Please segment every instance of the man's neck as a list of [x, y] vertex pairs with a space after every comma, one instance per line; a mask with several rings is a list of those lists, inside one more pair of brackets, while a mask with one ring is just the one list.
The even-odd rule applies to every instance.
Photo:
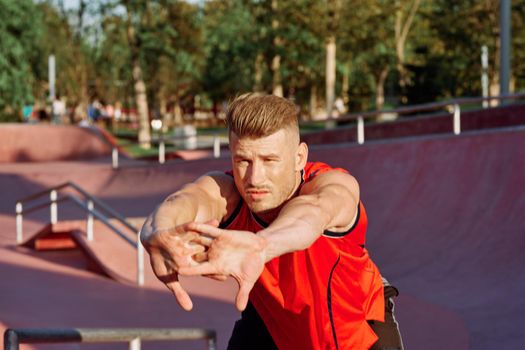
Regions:
[[298, 172], [296, 176], [295, 186], [293, 190], [287, 199], [279, 206], [273, 209], [271, 209], [265, 212], [255, 214], [263, 221], [268, 224], [271, 224], [279, 215], [281, 210], [286, 204], [290, 200], [294, 198], [299, 194], [300, 186], [302, 183], [302, 172]]

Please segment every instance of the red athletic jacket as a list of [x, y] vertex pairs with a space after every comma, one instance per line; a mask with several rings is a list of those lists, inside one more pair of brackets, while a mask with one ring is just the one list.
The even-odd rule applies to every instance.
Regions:
[[[375, 320], [384, 321], [384, 308], [383, 285], [379, 271], [364, 248], [367, 224], [367, 217], [362, 203], [360, 202], [356, 222], [348, 232], [340, 233], [326, 231], [307, 249], [286, 254], [269, 261], [250, 294], [250, 300], [261, 317], [278, 348], [283, 350], [310, 349], [368, 349], [378, 338], [368, 325], [367, 320]], [[268, 225], [252, 213], [242, 199], [240, 205], [232, 216], [221, 226], [228, 229], [244, 230], [257, 232]], [[330, 170], [346, 171], [340, 168], [334, 169], [323, 163], [307, 163], [303, 173], [304, 184], [317, 175]]]

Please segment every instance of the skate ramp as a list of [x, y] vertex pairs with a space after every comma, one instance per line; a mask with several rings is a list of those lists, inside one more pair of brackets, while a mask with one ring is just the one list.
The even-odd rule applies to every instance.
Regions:
[[[358, 179], [369, 219], [368, 249], [383, 273], [402, 293], [396, 300], [396, 312], [407, 349], [516, 349], [525, 345], [525, 336], [521, 330], [519, 317], [525, 306], [520, 297], [525, 291], [523, 266], [525, 197], [522, 190], [525, 184], [525, 128], [515, 128], [449, 136], [417, 138], [367, 144], [363, 146], [348, 144], [312, 147], [309, 158], [345, 167]], [[113, 170], [109, 164], [77, 162], [40, 163], [0, 166], [0, 182], [5, 190], [0, 206], [1, 241], [0, 266], [3, 275], [17, 277], [2, 280], [0, 287], [6, 295], [0, 303], [1, 320], [7, 327], [82, 326], [196, 326], [218, 329], [220, 349], [224, 347], [237, 314], [226, 293], [213, 290], [204, 283], [185, 282], [195, 297], [195, 311], [191, 313], [180, 311], [173, 298], [157, 283], [142, 289], [126, 284], [119, 284], [87, 272], [73, 256], [60, 257], [57, 252], [35, 253], [14, 247], [14, 204], [16, 199], [68, 180], [74, 181], [127, 216], [146, 216], [167, 195], [206, 171], [228, 169], [229, 159], [176, 161], [163, 165], [141, 165]], [[29, 219], [24, 225], [35, 228], [48, 222], [45, 213]], [[78, 213], [59, 207], [59, 219], [80, 219]], [[59, 266], [66, 261], [67, 267]]]
[[19, 162], [43, 162], [65, 160], [72, 160], [89, 159], [106, 156], [111, 154], [111, 144], [98, 129], [73, 126], [42, 124], [35, 125], [21, 124], [1, 124], [0, 129], [0, 163]]
[[[362, 196], [369, 217], [368, 248], [383, 274], [397, 286], [401, 292], [453, 312], [462, 319], [467, 327], [470, 349], [516, 349], [525, 346], [525, 334], [520, 324], [520, 315], [525, 309], [525, 303], [521, 297], [525, 291], [524, 253], [525, 243], [525, 128], [516, 128], [505, 131], [492, 131], [454, 137], [432, 137], [369, 145], [365, 147], [332, 146], [312, 152], [312, 159], [327, 160], [333, 164], [346, 167], [354, 174], [360, 183]], [[418, 344], [414, 348], [429, 348], [423, 344]], [[418, 327], [428, 327], [423, 321]]]

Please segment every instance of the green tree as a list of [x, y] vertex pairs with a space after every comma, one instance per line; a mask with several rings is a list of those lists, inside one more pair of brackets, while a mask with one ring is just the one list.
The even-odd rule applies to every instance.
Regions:
[[13, 120], [19, 116], [23, 105], [33, 102], [32, 86], [35, 81], [32, 70], [32, 66], [37, 59], [37, 52], [33, 49], [38, 41], [38, 32], [40, 25], [40, 17], [34, 4], [29, 0], [14, 1], [0, 0], [0, 117], [4, 120]]

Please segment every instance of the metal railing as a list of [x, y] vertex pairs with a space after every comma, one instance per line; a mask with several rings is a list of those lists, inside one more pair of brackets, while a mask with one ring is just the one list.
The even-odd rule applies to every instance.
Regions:
[[[213, 150], [213, 158], [221, 158], [221, 146], [225, 143], [220, 135], [216, 134], [205, 135], [201, 134], [197, 135], [171, 136], [163, 134], [159, 134], [158, 138], [152, 138], [152, 142], [158, 142], [158, 163], [163, 165], [166, 161], [166, 146], [170, 144], [174, 146], [177, 142], [195, 139], [196, 141], [198, 137], [211, 137], [213, 141], [211, 143]], [[119, 150], [117, 146], [112, 145], [112, 165], [113, 169], [117, 169], [119, 166]], [[129, 144], [140, 144], [137, 142], [130, 142]], [[123, 146], [122, 144], [119, 146]]]
[[357, 121], [357, 142], [362, 145], [365, 141], [365, 120], [386, 114], [391, 114], [400, 115], [419, 112], [425, 112], [441, 110], [445, 110], [453, 116], [451, 129], [455, 135], [461, 134], [461, 106], [467, 104], [475, 104], [482, 103], [494, 100], [498, 101], [515, 100], [525, 99], [525, 93], [518, 93], [501, 96], [464, 98], [453, 99], [445, 102], [430, 103], [404, 107], [388, 110], [378, 110], [366, 112], [346, 114], [338, 118], [331, 117], [325, 120], [325, 126], [334, 125], [334, 122], [340, 122]]
[[[453, 115], [451, 129], [455, 135], [461, 134], [461, 106], [468, 104], [482, 104], [485, 109], [489, 104], [486, 102], [495, 101], [518, 100], [525, 99], [525, 93], [518, 93], [499, 96], [483, 97], [459, 98], [441, 102], [422, 104], [386, 110], [379, 110], [357, 113], [345, 114], [337, 118], [331, 117], [322, 121], [327, 129], [333, 128], [337, 122], [345, 122], [356, 121], [357, 143], [362, 145], [365, 141], [365, 121], [381, 115], [390, 114], [398, 115], [409, 114], [419, 112], [430, 112], [444, 110]], [[206, 135], [202, 135], [168, 136], [161, 133], [157, 140], [152, 140], [158, 142], [159, 146], [158, 151], [158, 162], [163, 165], [166, 160], [166, 145], [172, 143], [182, 140], [186, 140], [202, 136], [213, 136], [213, 154], [215, 158], [221, 157], [221, 146], [222, 142], [221, 138], [218, 134]], [[115, 170], [119, 167], [119, 152], [117, 146], [112, 146], [112, 165]], [[304, 122], [303, 124], [308, 124], [311, 122]]]
[[216, 350], [216, 332], [213, 330], [194, 328], [161, 328], [157, 329], [153, 328], [131, 328], [127, 329], [115, 328], [95, 329], [97, 328], [71, 328], [69, 329], [7, 329], [4, 334], [4, 350], [19, 350], [19, 344], [26, 343], [97, 343], [120, 342], [129, 342], [129, 350], [140, 350], [142, 340], [149, 341], [172, 340], [176, 341], [183, 340], [199, 340], [203, 339], [207, 341], [207, 350]]
[[[18, 200], [15, 205], [16, 217], [16, 240], [19, 245], [23, 242], [23, 215], [45, 208], [49, 206], [51, 224], [56, 224], [58, 221], [58, 203], [63, 201], [70, 200], [87, 213], [86, 227], [87, 241], [94, 241], [94, 218], [98, 219], [106, 226], [133, 247], [137, 252], [137, 284], [141, 286], [144, 285], [144, 249], [139, 238], [140, 230], [131, 224], [121, 215], [102, 201], [91, 195], [79, 186], [72, 182], [67, 182]], [[138, 236], [136, 240], [131, 239], [111, 222], [107, 214], [111, 216], [128, 229]], [[58, 197], [58, 191], [67, 188], [71, 188], [83, 196], [84, 200], [70, 193]], [[49, 199], [41, 203], [27, 206], [27, 204], [48, 195]]]

